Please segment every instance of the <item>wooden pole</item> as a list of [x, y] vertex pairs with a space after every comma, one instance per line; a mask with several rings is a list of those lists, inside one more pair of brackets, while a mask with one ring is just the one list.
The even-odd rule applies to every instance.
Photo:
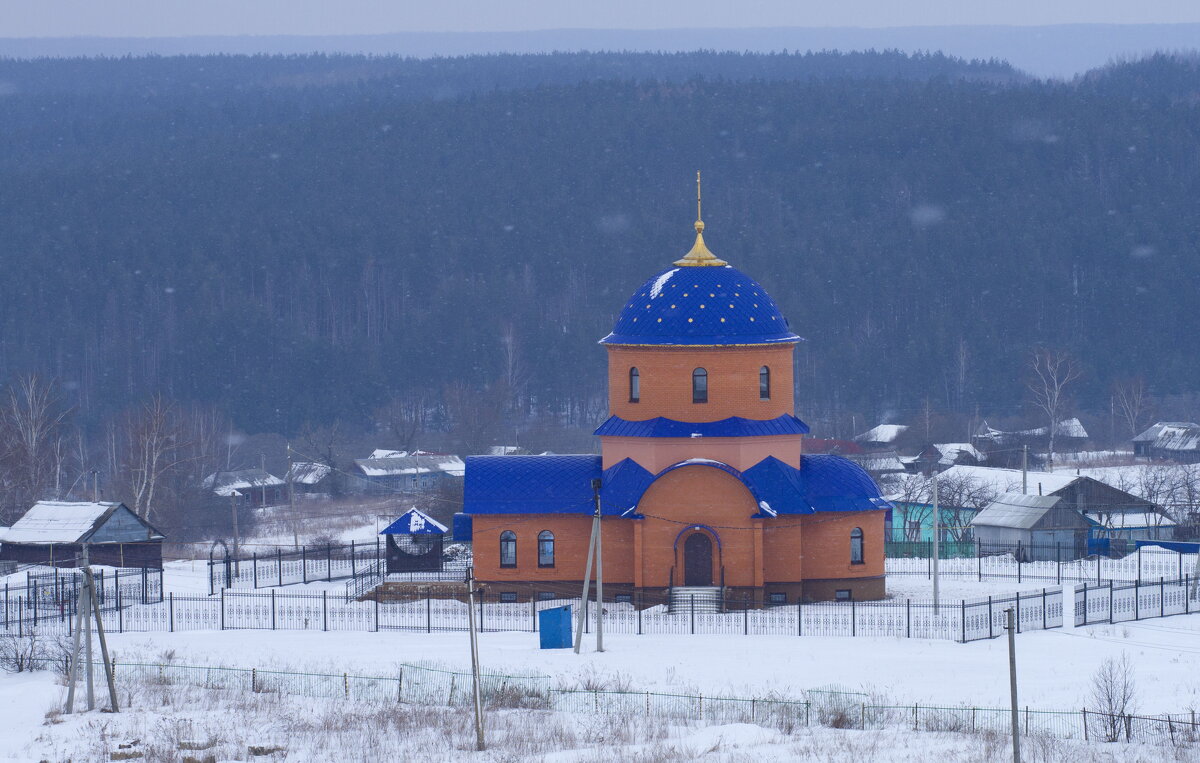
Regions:
[[[119, 712], [117, 694], [113, 669], [108, 652], [99, 603], [95, 597], [91, 597], [97, 632], [109, 695], [111, 712]], [[89, 580], [89, 588], [91, 584], [92, 571], [88, 567], [84, 573]]]
[[475, 728], [476, 732], [476, 751], [482, 751], [486, 749], [484, 736], [482, 708], [479, 673], [478, 640], [474, 610], [474, 599], [475, 587], [472, 567], [468, 569], [468, 576], [466, 581], [468, 598], [468, 617], [472, 671], [472, 684]]

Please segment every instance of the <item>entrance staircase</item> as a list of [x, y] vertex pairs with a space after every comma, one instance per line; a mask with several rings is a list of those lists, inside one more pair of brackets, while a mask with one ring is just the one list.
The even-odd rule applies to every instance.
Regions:
[[686, 614], [692, 611], [699, 614], [714, 614], [722, 611], [722, 588], [717, 586], [706, 587], [692, 586], [671, 587], [669, 603], [669, 612]]

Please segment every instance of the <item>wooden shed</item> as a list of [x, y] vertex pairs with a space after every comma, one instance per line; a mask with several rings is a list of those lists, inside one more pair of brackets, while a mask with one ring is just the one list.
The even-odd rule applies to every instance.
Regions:
[[122, 503], [39, 501], [10, 527], [0, 532], [0, 560], [9, 560], [24, 564], [42, 564], [61, 567], [80, 567], [84, 543], [88, 545], [90, 563], [120, 567], [145, 567], [162, 568], [162, 535]]
[[1086, 553], [1088, 533], [1093, 524], [1058, 495], [1028, 495], [1020, 493], [1007, 493], [1000, 496], [982, 510], [970, 521], [976, 540], [985, 545], [1007, 545], [1019, 549], [1016, 553], [1021, 561], [1053, 561], [1061, 554], [1071, 553], [1073, 559]]

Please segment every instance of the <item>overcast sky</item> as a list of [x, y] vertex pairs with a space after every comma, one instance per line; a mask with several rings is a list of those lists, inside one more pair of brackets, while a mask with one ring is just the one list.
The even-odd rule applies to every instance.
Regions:
[[855, 26], [872, 27], [943, 25], [1039, 25], [1081, 23], [1144, 24], [1200, 22], [1200, 0], [824, 0], [738, 0], [732, 3], [707, 0], [395, 0], [0, 0], [0, 37], [92, 36], [289, 35], [371, 34], [410, 31], [509, 31], [571, 28], [616, 29]]

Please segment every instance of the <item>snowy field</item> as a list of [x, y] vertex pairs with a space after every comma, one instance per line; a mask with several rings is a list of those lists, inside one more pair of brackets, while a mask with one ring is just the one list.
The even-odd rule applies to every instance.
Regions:
[[[567, 713], [507, 710], [488, 715], [494, 753], [475, 756], [468, 714], [458, 710], [307, 699], [248, 692], [223, 693], [183, 687], [122, 683], [122, 698], [131, 708], [120, 716], [93, 713], [67, 718], [55, 714], [64, 690], [51, 671], [0, 676], [0, 709], [8, 733], [0, 734], [0, 754], [11, 760], [105, 760], [121, 744], [137, 739], [142, 746], [220, 739], [228, 759], [245, 759], [248, 745], [289, 747], [286, 760], [372, 759], [605, 761], [610, 760], [926, 760], [937, 754], [948, 760], [1006, 760], [1006, 740], [990, 735], [799, 728], [784, 730], [745, 724], [707, 726], [633, 717], [599, 719]], [[485, 672], [550, 676], [558, 685], [739, 697], [797, 696], [808, 688], [838, 688], [868, 693], [873, 703], [1004, 707], [1008, 700], [1006, 642], [1002, 639], [964, 644], [902, 639], [703, 636], [609, 636], [603, 654], [589, 641], [582, 656], [567, 650], [539, 650], [534, 633], [482, 634], [479, 655]], [[1127, 654], [1137, 667], [1137, 710], [1144, 713], [1181, 712], [1200, 707], [1200, 614], [1122, 625], [1022, 634], [1017, 643], [1021, 701], [1035, 710], [1077, 710], [1087, 705], [1091, 676], [1106, 658]], [[394, 676], [403, 662], [465, 670], [470, 664], [466, 634], [227, 631], [112, 635], [117, 660], [232, 666]], [[1029, 739], [1027, 760], [1195, 760], [1194, 750]], [[158, 751], [146, 759], [177, 760]]]

